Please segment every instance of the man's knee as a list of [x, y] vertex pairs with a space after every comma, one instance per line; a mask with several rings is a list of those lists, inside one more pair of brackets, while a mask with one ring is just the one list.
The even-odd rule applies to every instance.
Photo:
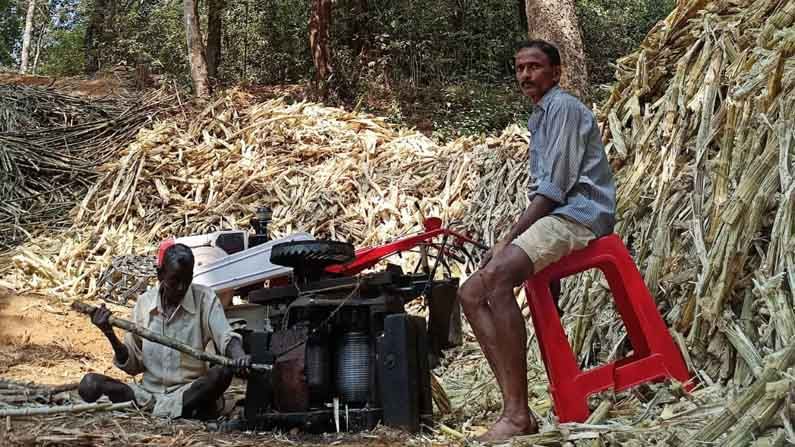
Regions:
[[78, 388], [78, 393], [85, 402], [94, 402], [102, 396], [104, 379], [101, 375], [93, 373], [87, 373], [82, 379]]
[[233, 372], [232, 368], [228, 367], [219, 366], [211, 367], [208, 373], [208, 378], [213, 387], [214, 388], [220, 391], [225, 391], [231, 384], [233, 377]]
[[516, 245], [509, 245], [501, 252], [501, 256], [488, 264], [484, 269], [492, 287], [511, 289], [520, 285], [534, 274], [534, 268], [532, 259], [523, 249]]
[[459, 301], [465, 310], [474, 308], [482, 304], [485, 300], [485, 289], [482, 277], [482, 270], [478, 270], [465, 281], [458, 289], [457, 293]]
[[496, 305], [502, 304], [515, 301], [514, 288], [522, 283], [524, 276], [518, 272], [522, 268], [511, 263], [511, 260], [498, 260], [487, 265], [483, 270], [484, 283], [489, 291], [489, 302]]
[[509, 265], [503, 260], [501, 259], [491, 262], [481, 270], [483, 281], [488, 290], [492, 291], [503, 288], [512, 288], [512, 279], [510, 273]]

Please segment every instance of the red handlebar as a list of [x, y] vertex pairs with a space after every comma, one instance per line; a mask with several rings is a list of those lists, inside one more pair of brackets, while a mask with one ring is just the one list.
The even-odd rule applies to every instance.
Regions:
[[345, 275], [355, 275], [373, 266], [382, 260], [397, 253], [409, 250], [440, 235], [453, 236], [456, 244], [461, 245], [467, 242], [483, 249], [487, 248], [482, 244], [460, 233], [442, 227], [442, 219], [435, 217], [426, 219], [423, 223], [425, 231], [421, 233], [411, 236], [380, 246], [360, 249], [356, 251], [354, 260], [348, 263], [330, 266], [326, 268], [327, 272]]

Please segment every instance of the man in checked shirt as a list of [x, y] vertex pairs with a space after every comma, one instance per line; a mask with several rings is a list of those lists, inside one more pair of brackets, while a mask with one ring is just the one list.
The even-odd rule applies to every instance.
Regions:
[[230, 385], [234, 373], [245, 376], [251, 364], [251, 357], [244, 352], [240, 335], [233, 332], [227, 320], [220, 302], [212, 290], [202, 285], [192, 284], [194, 257], [189, 247], [178, 243], [166, 248], [157, 266], [158, 287], [150, 289], [139, 297], [132, 313], [134, 323], [162, 335], [173, 338], [198, 350], [203, 350], [211, 341], [218, 352], [234, 359], [234, 367], [209, 367], [207, 363], [160, 344], [149, 341], [129, 332], [121, 342], [109, 323], [110, 311], [103, 305], [92, 314], [92, 321], [108, 339], [114, 351], [114, 365], [131, 375], [143, 374], [141, 383], [125, 383], [104, 375], [93, 373], [85, 374], [77, 390], [84, 401], [93, 402], [105, 395], [113, 402], [135, 401], [141, 407], [152, 410], [153, 415], [174, 418], [183, 417], [187, 418], [210, 419], [218, 417], [223, 407], [223, 394]]
[[499, 441], [518, 435], [538, 432], [538, 426], [528, 407], [526, 351], [526, 328], [513, 291], [527, 278], [568, 254], [586, 247], [591, 240], [611, 233], [615, 222], [615, 185], [594, 115], [583, 103], [558, 87], [561, 76], [561, 62], [558, 50], [547, 42], [535, 40], [522, 44], [515, 54], [515, 72], [522, 93], [531, 98], [536, 106], [528, 122], [531, 139], [529, 159], [529, 204], [508, 233], [487, 252], [479, 268], [460, 288], [459, 295], [464, 311], [494, 373], [503, 397], [502, 414], [488, 432], [480, 438], [484, 441]]

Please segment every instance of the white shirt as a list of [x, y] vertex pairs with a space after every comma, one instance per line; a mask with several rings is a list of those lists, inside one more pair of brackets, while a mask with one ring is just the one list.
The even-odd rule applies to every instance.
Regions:
[[[138, 325], [161, 335], [173, 338], [198, 350], [204, 350], [212, 340], [218, 353], [224, 354], [232, 338], [240, 338], [239, 334], [233, 332], [225, 316], [223, 308], [214, 291], [206, 286], [191, 284], [184, 298], [170, 318], [166, 318], [163, 310], [158, 287], [152, 288], [139, 297], [132, 312], [132, 319]], [[209, 368], [207, 363], [176, 350], [142, 338], [132, 333], [127, 333], [123, 341], [129, 352], [128, 360], [123, 365], [113, 360], [116, 366], [131, 375], [143, 374], [143, 379], [139, 386], [133, 386], [139, 404], [155, 399], [153, 414], [157, 416], [180, 417], [182, 412], [182, 394], [193, 381], [205, 375]]]

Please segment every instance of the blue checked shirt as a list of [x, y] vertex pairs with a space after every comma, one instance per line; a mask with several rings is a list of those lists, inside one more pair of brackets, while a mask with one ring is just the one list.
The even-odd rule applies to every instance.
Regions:
[[528, 128], [531, 134], [529, 173], [529, 189], [528, 198], [532, 201], [536, 195], [543, 195], [558, 204], [552, 214], [564, 216], [588, 227], [599, 237], [612, 233], [615, 222], [616, 190], [612, 173], [593, 113], [577, 99], [556, 86], [548, 91], [537, 105], [528, 122]]

